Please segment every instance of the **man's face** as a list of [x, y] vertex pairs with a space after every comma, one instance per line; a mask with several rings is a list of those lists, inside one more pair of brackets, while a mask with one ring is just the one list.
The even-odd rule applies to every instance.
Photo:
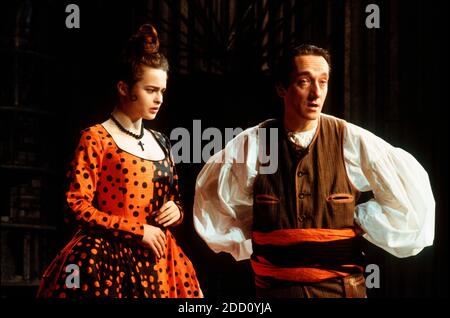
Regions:
[[317, 120], [321, 112], [327, 94], [329, 75], [329, 66], [327, 62], [322, 56], [305, 55], [296, 57], [293, 71], [291, 73], [291, 80], [288, 88], [278, 88], [278, 93], [284, 99], [285, 115], [285, 122], [288, 127], [301, 127], [308, 130]]

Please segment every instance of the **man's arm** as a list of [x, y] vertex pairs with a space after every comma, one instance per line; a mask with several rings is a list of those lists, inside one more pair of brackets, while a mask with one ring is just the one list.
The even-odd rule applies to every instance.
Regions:
[[362, 236], [369, 241], [398, 257], [409, 257], [417, 254], [425, 247], [433, 244], [434, 234], [435, 203], [427, 173], [414, 157], [400, 148], [396, 148], [366, 130], [354, 125], [347, 123], [344, 144], [344, 155], [347, 172], [351, 181], [361, 191], [373, 191], [375, 198], [357, 206], [355, 210], [355, 220], [366, 233]]
[[225, 149], [210, 158], [197, 177], [194, 204], [194, 225], [197, 232], [213, 251], [231, 253], [236, 260], [248, 259], [252, 253], [251, 234], [253, 201], [252, 194], [253, 181], [256, 175], [256, 157], [258, 153], [256, 138], [256, 128], [250, 128], [245, 131], [228, 143]]

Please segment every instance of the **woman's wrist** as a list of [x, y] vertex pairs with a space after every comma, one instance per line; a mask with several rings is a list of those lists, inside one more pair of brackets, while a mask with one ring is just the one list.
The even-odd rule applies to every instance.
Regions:
[[178, 220], [172, 224], [172, 226], [176, 226], [182, 223], [184, 218], [184, 213], [183, 209], [180, 204], [176, 203], [175, 203], [177, 206], [180, 212], [180, 216]]

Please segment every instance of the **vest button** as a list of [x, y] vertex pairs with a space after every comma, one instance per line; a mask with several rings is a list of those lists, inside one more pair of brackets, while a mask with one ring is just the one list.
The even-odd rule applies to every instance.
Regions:
[[297, 175], [300, 177], [302, 177], [304, 174], [300, 171], [298, 171]]
[[305, 199], [304, 198], [305, 195], [302, 193], [300, 193], [298, 197], [301, 199]]
[[299, 216], [298, 217], [299, 222], [303, 222], [306, 218], [307, 217], [306, 214], [303, 214]]

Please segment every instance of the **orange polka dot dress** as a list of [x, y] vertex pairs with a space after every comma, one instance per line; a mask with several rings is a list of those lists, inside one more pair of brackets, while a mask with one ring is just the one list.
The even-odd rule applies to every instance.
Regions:
[[143, 224], [157, 226], [151, 213], [159, 208], [168, 200], [174, 201], [182, 211], [179, 198], [177, 176], [170, 155], [170, 143], [163, 135], [155, 131], [151, 131], [165, 153], [165, 159], [159, 161], [145, 160], [118, 148], [111, 135], [99, 124], [82, 131], [80, 141], [68, 175], [71, 179], [67, 198], [70, 214], [81, 227], [68, 244], [63, 248], [44, 273], [38, 293], [38, 297], [114, 297], [118, 298], [203, 297], [193, 265], [179, 246], [168, 228], [160, 227], [166, 234], [166, 244], [164, 256], [158, 260], [150, 249], [144, 246], [141, 242], [144, 233]]

